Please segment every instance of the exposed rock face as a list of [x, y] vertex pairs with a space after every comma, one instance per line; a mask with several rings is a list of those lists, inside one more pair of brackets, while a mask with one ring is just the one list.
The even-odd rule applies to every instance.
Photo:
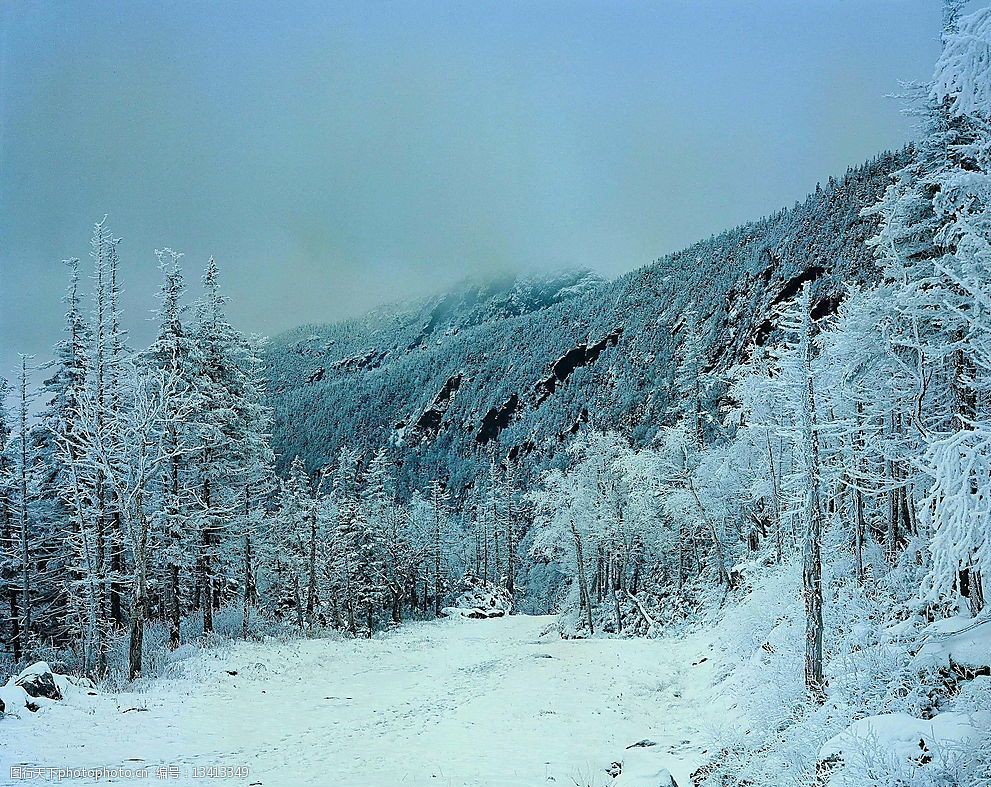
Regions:
[[500, 432], [507, 427], [520, 406], [520, 400], [518, 395], [513, 393], [501, 407], [494, 407], [489, 410], [483, 419], [481, 426], [476, 436], [476, 441], [483, 445], [497, 438]]
[[461, 386], [463, 379], [462, 374], [456, 374], [448, 378], [444, 385], [434, 398], [430, 405], [420, 416], [416, 422], [416, 427], [427, 436], [432, 436], [440, 429], [443, 418], [454, 396]]
[[599, 341], [591, 345], [581, 344], [571, 349], [553, 364], [550, 376], [540, 381], [537, 385], [537, 404], [540, 404], [555, 392], [559, 384], [564, 383], [576, 369], [595, 363], [604, 349], [609, 346], [616, 347], [623, 332], [623, 327], [618, 327]]

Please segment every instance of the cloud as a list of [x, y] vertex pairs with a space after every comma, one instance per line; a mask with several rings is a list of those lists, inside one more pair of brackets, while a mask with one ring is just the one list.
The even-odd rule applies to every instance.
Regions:
[[907, 139], [911, 128], [894, 103], [880, 98], [903, 78], [925, 78], [935, 54], [939, 10], [924, 2], [830, 3], [755, 2], [587, 3], [456, 2], [404, 3], [129, 3], [9, 3], [3, 7], [0, 167], [0, 368], [9, 368], [21, 349], [45, 357], [61, 326], [62, 257], [86, 255], [89, 225], [108, 211], [121, 245], [134, 340], [143, 340], [158, 281], [153, 250], [166, 245], [183, 250], [193, 278], [211, 253], [221, 261], [235, 319], [247, 330], [274, 333], [299, 323], [333, 320], [390, 300], [433, 292], [467, 276], [585, 266], [613, 276], [708, 234], [790, 203], [827, 176]]

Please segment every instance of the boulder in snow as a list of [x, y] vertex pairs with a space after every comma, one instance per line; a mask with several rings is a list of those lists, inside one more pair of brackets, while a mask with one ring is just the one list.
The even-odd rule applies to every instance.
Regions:
[[44, 698], [57, 701], [63, 699], [63, 695], [48, 664], [44, 662], [38, 662], [24, 670], [15, 678], [15, 684], [23, 689], [30, 698]]
[[0, 714], [14, 713], [24, 709], [35, 712], [49, 705], [62, 700], [71, 691], [84, 691], [93, 689], [93, 684], [86, 678], [77, 679], [53, 672], [47, 662], [37, 662], [7, 680], [6, 684], [0, 686]]
[[628, 746], [622, 760], [615, 763], [609, 771], [614, 777], [611, 787], [679, 787], [671, 774], [663, 764], [655, 742], [645, 739]]

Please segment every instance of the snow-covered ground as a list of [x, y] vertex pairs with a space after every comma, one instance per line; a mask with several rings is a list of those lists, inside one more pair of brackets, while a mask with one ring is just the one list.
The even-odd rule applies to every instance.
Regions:
[[[312, 640], [287, 643], [247, 643], [199, 654], [183, 663], [177, 677], [153, 681], [140, 693], [76, 697], [31, 714], [0, 719], [0, 784], [16, 765], [150, 768], [149, 782], [174, 784], [329, 785], [336, 787], [395, 787], [399, 785], [476, 785], [484, 787], [609, 784], [605, 769], [631, 744], [644, 739], [655, 741], [659, 758], [682, 785], [689, 785], [688, 775], [702, 760], [698, 745], [706, 718], [723, 713], [723, 701], [712, 693], [712, 660], [702, 660], [702, 642], [693, 638], [561, 640], [552, 630], [553, 617], [514, 616], [490, 620], [446, 620], [409, 624], [373, 640]], [[248, 775], [222, 780], [194, 777], [193, 766], [247, 766]], [[155, 779], [157, 768], [178, 765], [179, 778]]]

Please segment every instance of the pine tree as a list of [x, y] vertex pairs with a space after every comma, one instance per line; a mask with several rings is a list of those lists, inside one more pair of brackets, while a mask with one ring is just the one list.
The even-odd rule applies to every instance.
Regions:
[[356, 511], [353, 519], [349, 546], [354, 551], [350, 562], [353, 567], [355, 590], [355, 600], [366, 636], [371, 637], [375, 629], [377, 612], [383, 605], [387, 591], [386, 578], [386, 559], [387, 553], [386, 538], [377, 521], [367, 516], [366, 511], [359, 507]]
[[[257, 584], [255, 576], [255, 554], [267, 514], [267, 504], [274, 490], [274, 454], [270, 446], [271, 410], [265, 403], [264, 363], [262, 357], [263, 341], [259, 336], [250, 337], [247, 358], [247, 385], [245, 393], [246, 413], [246, 429], [243, 443], [245, 467], [243, 483], [243, 505], [239, 520], [241, 545], [242, 637], [248, 638], [251, 608], [257, 604]], [[318, 486], [311, 518], [310, 573], [307, 609], [311, 627], [316, 588], [316, 546], [317, 504], [321, 494]]]
[[46, 366], [53, 371], [42, 387], [41, 394], [47, 407], [40, 415], [41, 426], [35, 430], [35, 442], [40, 472], [38, 496], [45, 502], [46, 539], [51, 545], [46, 563], [50, 572], [58, 575], [55, 591], [58, 603], [70, 606], [54, 612], [59, 624], [51, 627], [60, 637], [82, 638], [86, 614], [79, 596], [84, 577], [79, 567], [77, 550], [80, 536], [80, 522], [76, 514], [72, 467], [76, 459], [72, 450], [64, 455], [60, 443], [74, 445], [81, 397], [85, 396], [89, 367], [89, 332], [81, 307], [79, 259], [72, 258], [63, 261], [69, 269], [69, 281], [63, 301], [66, 305], [64, 336], [54, 347], [54, 359]]
[[305, 624], [304, 615], [305, 604], [303, 590], [307, 575], [308, 557], [311, 551], [311, 541], [316, 535], [310, 532], [315, 525], [313, 520], [315, 505], [310, 489], [310, 481], [302, 460], [296, 456], [291, 465], [287, 477], [282, 483], [276, 515], [273, 522], [272, 545], [273, 572], [276, 585], [276, 610], [280, 617], [292, 617], [297, 627], [302, 630]]
[[195, 424], [197, 454], [195, 460], [199, 540], [197, 563], [197, 601], [203, 615], [203, 633], [210, 634], [213, 630], [213, 610], [219, 608], [224, 587], [224, 560], [232, 572], [241, 561], [229, 560], [228, 523], [242, 491], [251, 442], [253, 410], [250, 350], [248, 342], [227, 320], [225, 312], [226, 297], [220, 291], [219, 268], [211, 257], [203, 277], [204, 295], [198, 305], [196, 327], [198, 396]]
[[[177, 649], [181, 640], [181, 620], [185, 610], [183, 578], [192, 567], [189, 557], [194, 550], [194, 514], [191, 504], [193, 494], [189, 454], [193, 451], [196, 435], [190, 425], [174, 418], [163, 425], [165, 446], [171, 457], [160, 478], [160, 514], [162, 521], [161, 562], [164, 574], [163, 578], [165, 616], [169, 625], [168, 648]], [[191, 408], [199, 408], [199, 349], [185, 321], [186, 311], [183, 301], [186, 289], [180, 264], [181, 254], [168, 248], [155, 251], [163, 278], [157, 315], [158, 329], [154, 342], [142, 355], [142, 364], [159, 371], [173, 370]]]
[[384, 586], [388, 591], [391, 603], [391, 618], [393, 623], [401, 623], [403, 594], [410, 581], [412, 564], [412, 548], [404, 526], [408, 520], [395, 501], [390, 463], [385, 450], [379, 448], [369, 465], [363, 499], [367, 519], [371, 528], [382, 536], [385, 556], [383, 571]]
[[343, 447], [339, 454], [333, 488], [333, 501], [336, 512], [336, 521], [332, 538], [330, 562], [332, 575], [330, 591], [334, 598], [334, 606], [338, 609], [343, 608], [344, 618], [342, 623], [353, 637], [359, 633], [360, 614], [355, 545], [359, 504], [357, 482], [358, 455]]
[[[126, 334], [122, 326], [120, 266], [118, 247], [121, 239], [111, 237], [107, 248], [106, 289], [106, 396], [105, 405], [109, 413], [114, 414], [127, 406], [124, 377], [127, 372], [124, 367], [126, 352]], [[123, 626], [125, 622], [125, 586], [128, 572], [126, 564], [125, 535], [121, 511], [114, 509], [111, 513], [109, 533], [110, 591], [110, 617], [115, 626]]]
[[[94, 225], [90, 255], [94, 265], [93, 274], [92, 314], [93, 340], [91, 347], [91, 391], [95, 404], [96, 430], [103, 432], [107, 400], [108, 371], [108, 346], [107, 327], [109, 306], [107, 302], [108, 262], [114, 240], [111, 235], [105, 217]], [[99, 619], [95, 627], [102, 632], [109, 628], [110, 614], [109, 590], [108, 531], [109, 510], [105, 480], [98, 471], [96, 477], [92, 480], [96, 504], [93, 516], [95, 521], [94, 536], [94, 564], [98, 593]], [[103, 675], [106, 670], [106, 658], [105, 637], [101, 634], [97, 668], [98, 674]]]
[[507, 577], [506, 588], [509, 594], [511, 603], [515, 602], [517, 565], [518, 561], [517, 551], [518, 547], [517, 524], [522, 517], [522, 513], [517, 499], [516, 480], [513, 473], [514, 468], [511, 461], [507, 460], [503, 475], [503, 528], [506, 534], [507, 556]]

